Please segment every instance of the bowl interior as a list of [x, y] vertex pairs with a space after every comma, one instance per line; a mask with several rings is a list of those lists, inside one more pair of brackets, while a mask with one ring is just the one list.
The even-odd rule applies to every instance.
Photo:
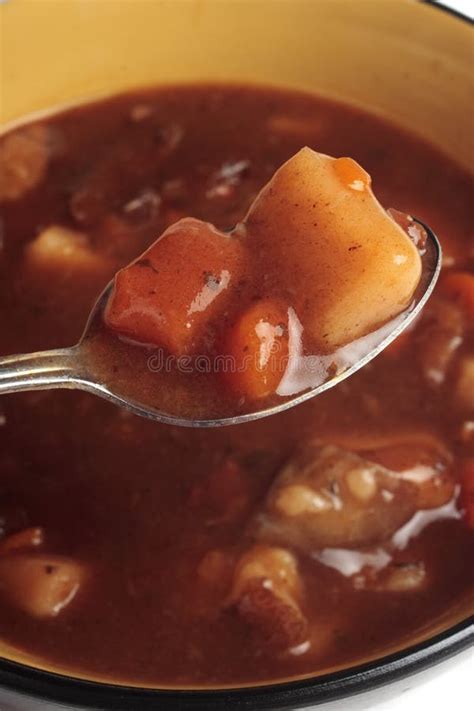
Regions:
[[388, 116], [438, 144], [459, 161], [470, 168], [474, 147], [471, 116], [473, 89], [471, 28], [467, 22], [418, 0], [399, 0], [389, 6], [369, 0], [295, 0], [286, 3], [263, 0], [224, 3], [219, 0], [167, 0], [124, 3], [43, 0], [39, 3], [17, 0], [1, 5], [3, 27], [1, 123], [5, 123], [29, 113], [95, 96], [149, 84], [214, 80], [270, 83], [315, 91], [361, 105]]
[[[27, 0], [3, 3], [0, 10], [3, 25], [1, 121], [5, 126], [25, 115], [140, 86], [164, 83], [203, 81], [234, 81], [272, 84], [313, 91], [362, 106], [430, 139], [459, 163], [472, 168], [474, 145], [471, 110], [474, 86], [471, 27], [462, 20], [416, 0], [400, 0], [389, 5], [371, 0], [294, 0], [288, 3], [259, 0], [226, 3], [219, 0], [163, 0], [156, 2], [141, 0], [127, 3], [43, 0], [34, 4]], [[406, 639], [406, 645], [420, 642], [466, 618], [472, 600], [464, 600], [415, 638]], [[0, 655], [36, 667], [39, 662], [26, 653], [0, 643]], [[397, 651], [385, 648], [380, 654]]]

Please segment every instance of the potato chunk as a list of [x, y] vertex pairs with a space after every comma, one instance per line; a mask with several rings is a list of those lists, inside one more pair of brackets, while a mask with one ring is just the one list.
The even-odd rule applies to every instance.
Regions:
[[18, 199], [37, 185], [43, 177], [46, 171], [51, 151], [51, 138], [49, 129], [41, 123], [21, 128], [5, 136], [0, 142], [0, 201], [13, 201]]
[[83, 565], [74, 560], [62, 556], [31, 554], [16, 554], [0, 558], [0, 591], [15, 605], [34, 617], [42, 618], [55, 617], [71, 602], [78, 592], [86, 577], [86, 572]]
[[231, 602], [235, 607], [241, 619], [249, 625], [260, 640], [271, 649], [281, 650], [300, 644], [307, 638], [308, 624], [300, 606], [301, 587], [296, 560], [290, 552], [283, 548], [263, 546], [255, 546], [245, 553], [236, 567], [231, 595]]
[[181, 220], [166, 230], [158, 241], [137, 260], [116, 274], [114, 290], [109, 300], [105, 314], [105, 322], [108, 327], [140, 343], [161, 346], [177, 356], [194, 351], [211, 321], [219, 316], [226, 305], [243, 272], [243, 248], [236, 240], [218, 231], [209, 224], [190, 218]]
[[335, 159], [304, 148], [279, 169], [252, 205], [246, 219], [248, 233], [278, 265], [280, 286], [293, 296], [307, 336], [320, 351], [327, 352], [360, 337], [386, 322], [407, 307], [411, 300], [421, 275], [421, 261], [417, 249], [404, 231], [396, 224], [375, 199], [370, 186], [370, 176], [354, 161], [348, 158]]
[[310, 444], [298, 452], [280, 472], [271, 488], [263, 511], [256, 519], [255, 534], [259, 540], [278, 545], [289, 544], [306, 553], [326, 547], [338, 547], [355, 548], [379, 543], [385, 540], [409, 519], [416, 510], [417, 488], [414, 483], [402, 480], [386, 468], [332, 445], [321, 446]]
[[105, 273], [110, 270], [111, 264], [110, 260], [93, 249], [86, 234], [58, 225], [52, 225], [44, 230], [26, 247], [25, 254], [26, 267], [29, 272], [45, 274], [50, 276], [60, 274], [66, 277], [76, 275], [86, 275]]

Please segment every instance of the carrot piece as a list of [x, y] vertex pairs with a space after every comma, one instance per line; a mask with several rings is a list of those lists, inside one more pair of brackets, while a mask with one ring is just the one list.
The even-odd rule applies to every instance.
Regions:
[[441, 289], [444, 294], [458, 304], [464, 311], [469, 321], [474, 322], [474, 275], [467, 272], [455, 271], [447, 274], [441, 281]]
[[252, 400], [263, 398], [275, 392], [284, 374], [288, 360], [288, 309], [281, 301], [265, 300], [255, 304], [242, 314], [227, 336], [225, 352], [233, 357], [233, 369], [225, 374], [229, 386], [238, 394]]
[[116, 274], [114, 288], [105, 311], [104, 320], [108, 327], [137, 342], [162, 347], [177, 356], [195, 352], [211, 321], [219, 316], [244, 270], [244, 249], [238, 241], [218, 231], [209, 224], [187, 217], [166, 230], [158, 241], [154, 244], [137, 260]]
[[464, 518], [467, 524], [470, 528], [474, 529], [474, 457], [473, 457], [466, 460], [462, 468], [461, 481], [461, 502], [464, 512]]
[[362, 192], [370, 188], [371, 182], [371, 177], [357, 162], [350, 158], [346, 157], [334, 159], [333, 166], [337, 176], [344, 186], [357, 191]]

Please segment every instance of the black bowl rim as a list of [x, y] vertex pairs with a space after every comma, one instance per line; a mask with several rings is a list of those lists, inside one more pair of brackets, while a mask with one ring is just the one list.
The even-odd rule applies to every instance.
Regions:
[[[223, 711], [245, 709], [276, 710], [302, 707], [311, 704], [315, 705], [371, 690], [422, 671], [437, 664], [474, 645], [474, 614], [451, 628], [418, 644], [365, 664], [351, 667], [332, 673], [312, 677], [302, 680], [252, 687], [232, 688], [220, 690], [171, 690], [149, 689], [89, 681], [61, 674], [39, 670], [26, 665], [0, 658], [0, 688], [45, 701], [98, 711], [144, 711], [148, 709], [207, 711]], [[474, 21], [463, 13], [436, 0], [418, 0], [472, 25]]]
[[422, 671], [449, 658], [474, 644], [474, 615], [455, 626], [421, 643], [371, 662], [339, 671], [302, 680], [262, 686], [217, 690], [169, 690], [147, 689], [100, 683], [77, 679], [68, 676], [37, 670], [15, 662], [3, 661], [0, 668], [0, 685], [24, 695], [62, 704], [73, 704], [73, 708], [113, 711], [146, 711], [150, 709], [169, 711], [227, 711], [231, 709], [255, 709], [272, 711], [314, 705], [374, 689]]

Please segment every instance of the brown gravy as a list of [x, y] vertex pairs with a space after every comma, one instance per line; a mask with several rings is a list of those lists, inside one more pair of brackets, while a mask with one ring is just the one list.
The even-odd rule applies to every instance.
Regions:
[[[467, 524], [460, 484], [474, 454], [472, 396], [467, 385], [474, 349], [473, 321], [460, 313], [459, 299], [440, 284], [438, 294], [407, 340], [339, 387], [302, 406], [265, 421], [220, 430], [192, 431], [150, 423], [80, 392], [42, 392], [4, 397], [0, 403], [0, 535], [3, 540], [24, 529], [41, 526], [45, 538], [38, 551], [80, 562], [88, 572], [70, 603], [45, 619], [29, 613], [7, 591], [2, 571], [15, 556], [39, 556], [37, 550], [0, 551], [0, 616], [3, 639], [49, 663], [85, 675], [134, 684], [212, 686], [271, 681], [316, 672], [337, 665], [349, 665], [410, 639], [472, 593], [474, 584], [474, 536]], [[225, 230], [242, 218], [255, 194], [282, 162], [305, 144], [330, 155], [351, 155], [372, 174], [381, 202], [422, 218], [437, 232], [445, 250], [445, 273], [473, 272], [472, 183], [468, 175], [433, 148], [389, 123], [341, 104], [298, 93], [242, 87], [171, 87], [117, 97], [73, 109], [44, 121], [40, 133], [30, 138], [47, 152], [47, 167], [36, 164], [40, 179], [20, 196], [6, 198], [1, 207], [4, 248], [0, 248], [0, 352], [5, 354], [69, 345], [77, 339], [96, 295], [118, 269], [147, 247], [167, 225], [188, 214], [211, 222]], [[271, 484], [280, 482], [280, 469], [314, 438], [386, 468], [380, 476], [424, 466], [444, 479], [433, 494], [409, 487], [401, 500], [430, 515], [411, 537], [404, 528], [413, 516], [388, 535], [339, 545], [288, 546], [299, 580], [282, 594], [268, 571], [282, 616], [283, 634], [274, 636], [281, 619], [275, 613], [272, 633], [267, 630], [257, 601], [241, 591], [242, 559], [259, 541], [255, 518], [275, 516], [267, 495]], [[85, 235], [79, 256], [72, 266], [61, 255], [26, 257], [28, 245], [51, 224]], [[342, 501], [342, 516], [352, 516], [348, 495], [331, 492]], [[453, 350], [444, 336], [450, 327], [458, 345]], [[286, 612], [305, 624], [286, 627]], [[417, 573], [400, 582], [393, 569]], [[302, 487], [308, 483], [299, 469], [291, 474]], [[333, 552], [345, 549], [349, 568]]]

